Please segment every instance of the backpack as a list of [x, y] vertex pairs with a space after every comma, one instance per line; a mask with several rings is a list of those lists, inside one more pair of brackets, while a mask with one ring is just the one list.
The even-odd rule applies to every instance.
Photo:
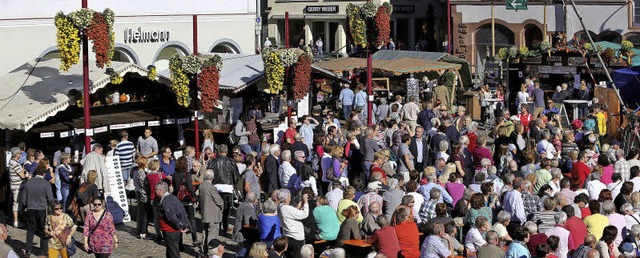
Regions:
[[246, 193], [244, 189], [245, 177], [246, 173], [250, 172], [253, 173], [253, 171], [249, 169], [245, 169], [240, 175], [237, 179], [234, 186], [234, 192], [238, 200], [243, 199]]
[[[229, 135], [229, 142], [232, 144], [237, 144], [240, 140], [240, 136], [239, 136], [235, 133], [236, 131], [235, 129], [237, 124], [235, 125], [234, 125]], [[242, 129], [244, 129], [245, 128], [244, 123], [239, 121], [238, 123], [242, 123]]]
[[338, 160], [334, 158], [332, 160], [331, 166], [327, 169], [326, 174], [326, 179], [332, 182], [334, 182], [339, 181], [339, 177], [335, 176], [334, 166], [333, 164], [335, 160]]
[[80, 205], [78, 206], [83, 206], [87, 204], [90, 200], [89, 199], [88, 193], [86, 191], [88, 187], [88, 183], [84, 182], [80, 187], [77, 193], [77, 199], [80, 200]]
[[194, 201], [194, 197], [191, 194], [186, 184], [187, 174], [189, 172], [185, 171], [184, 174], [185, 174], [183, 179], [181, 183], [178, 188], [177, 197], [180, 201], [185, 202], [192, 202]]

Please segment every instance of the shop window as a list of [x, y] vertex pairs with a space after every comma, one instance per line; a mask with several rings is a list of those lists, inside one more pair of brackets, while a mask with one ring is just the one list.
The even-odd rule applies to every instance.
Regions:
[[633, 20], [633, 24], [637, 26], [640, 26], [640, 0], [634, 0], [634, 9]]
[[[586, 31], [579, 31], [574, 34], [575, 39], [577, 40], [579, 44], [583, 44], [590, 41], [585, 32]], [[598, 35], [591, 31], [589, 31], [589, 33], [591, 36], [594, 42], [600, 41], [599, 40]]]
[[112, 58], [113, 61], [123, 62], [132, 63], [137, 63], [137, 61], [129, 51], [123, 48], [116, 47], [114, 50], [114, 54]]
[[539, 27], [533, 24], [529, 24], [525, 26], [525, 39], [526, 45], [529, 49], [533, 49], [538, 48], [540, 44], [543, 40], [543, 34]]
[[168, 69], [169, 69], [169, 60], [175, 55], [183, 56], [187, 55], [188, 52], [179, 46], [172, 45], [164, 48], [157, 54], [156, 60], [154, 63], [158, 71], [162, 71]]

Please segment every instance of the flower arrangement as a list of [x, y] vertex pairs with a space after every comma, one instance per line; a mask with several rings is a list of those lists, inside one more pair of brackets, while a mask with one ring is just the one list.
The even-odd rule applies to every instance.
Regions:
[[351, 37], [355, 45], [360, 45], [358, 46], [366, 47], [367, 43], [367, 28], [366, 23], [364, 19], [365, 17], [359, 6], [352, 4], [348, 4], [346, 9], [347, 15], [348, 25]]
[[501, 60], [506, 60], [508, 57], [508, 49], [504, 47], [502, 48], [500, 48], [498, 52], [498, 58]]
[[364, 4], [363, 4], [360, 10], [363, 17], [368, 19], [373, 18], [375, 17], [378, 8], [372, 2], [368, 2]]
[[201, 98], [202, 110], [209, 113], [213, 112], [213, 110], [219, 98], [219, 77], [220, 79], [219, 71], [216, 65], [212, 63], [209, 63], [210, 65], [202, 68], [201, 72], [198, 76], [197, 81], [198, 86], [201, 92]]
[[282, 65], [285, 67], [290, 67], [294, 65], [298, 60], [298, 55], [296, 55], [292, 49], [286, 49], [280, 53], [280, 57], [282, 61]]
[[541, 42], [540, 45], [540, 51], [543, 52], [548, 52], [546, 53], [550, 56], [552, 47], [550, 42], [545, 40], [546, 41]]
[[182, 67], [185, 73], [190, 74], [196, 74], [199, 72], [201, 64], [198, 59], [195, 55], [186, 55], [182, 63]]
[[191, 102], [191, 98], [189, 94], [189, 85], [190, 81], [183, 69], [183, 63], [181, 59], [176, 55], [170, 59], [170, 68], [171, 74], [170, 79], [172, 83], [172, 89], [176, 95], [178, 104], [184, 107], [188, 107]]
[[388, 10], [386, 5], [382, 5], [378, 10], [375, 16], [375, 23], [377, 31], [376, 45], [381, 46], [385, 45], [389, 42], [390, 28], [390, 11]]
[[61, 11], [55, 16], [54, 20], [56, 27], [57, 44], [61, 57], [61, 63], [60, 70], [67, 71], [72, 66], [78, 63], [80, 52], [80, 33], [86, 35], [93, 43], [92, 49], [96, 56], [96, 65], [102, 69], [105, 65], [109, 66], [114, 53], [115, 43], [115, 35], [113, 31], [113, 26], [115, 15], [112, 10], [108, 9], [101, 13], [85, 8], [84, 8], [65, 15]]
[[509, 48], [508, 55], [509, 53], [509, 58], [513, 58], [515, 59], [517, 57], [519, 50], [517, 46], [513, 46]]
[[56, 15], [55, 20], [57, 38], [57, 46], [60, 53], [60, 57], [61, 61], [60, 70], [67, 71], [72, 66], [79, 62], [80, 44], [79, 29], [74, 25], [72, 20], [61, 12]]
[[303, 99], [305, 95], [309, 92], [309, 85], [311, 81], [311, 60], [305, 55], [300, 55], [294, 69], [293, 90], [294, 94], [293, 95], [294, 100], [299, 100]]
[[528, 47], [523, 45], [519, 47], [519, 53], [524, 59], [524, 57], [528, 57], [529, 55], [529, 51]]
[[148, 72], [147, 73], [147, 78], [152, 81], [156, 80], [157, 78], [157, 70], [155, 66], [153, 65], [149, 65], [147, 68]]
[[626, 52], [630, 50], [634, 47], [633, 43], [627, 40], [623, 40], [625, 41], [622, 41], [620, 47], [621, 45], [621, 50], [624, 52]]
[[279, 55], [274, 51], [269, 51], [266, 55], [266, 57], [264, 61], [265, 65], [265, 70], [267, 77], [268, 91], [272, 94], [276, 94], [283, 89], [284, 75], [284, 67], [281, 59]]
[[107, 68], [107, 69], [106, 73], [110, 75], [110, 82], [115, 85], [121, 84], [123, 82], [123, 78], [116, 72], [111, 68]]

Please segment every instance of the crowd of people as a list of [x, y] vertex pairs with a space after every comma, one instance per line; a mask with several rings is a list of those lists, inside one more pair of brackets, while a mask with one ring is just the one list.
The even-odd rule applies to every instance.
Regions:
[[[518, 107], [519, 114], [511, 116], [506, 110], [498, 114], [494, 130], [479, 131], [477, 122], [466, 115], [464, 106], [448, 108], [438, 100], [421, 102], [411, 95], [405, 103], [401, 96], [388, 106], [383, 100], [374, 112], [376, 125], [367, 126], [367, 114], [353, 92], [337, 111], [332, 107], [313, 107], [311, 115], [289, 120], [287, 129], [272, 143], [264, 142], [257, 122], [263, 114], [254, 108], [232, 128], [235, 145], [217, 144], [211, 132], [206, 131], [200, 155], [189, 145], [177, 159], [169, 146], [159, 147], [149, 128], [134, 144], [126, 131], [120, 132], [120, 141], [114, 141], [106, 155], [119, 155], [125, 182], [130, 180], [135, 193], [137, 234], [140, 239], [152, 239], [166, 245], [166, 257], [180, 257], [184, 247], [183, 234], [191, 235], [192, 245], [207, 257], [221, 257], [225, 250], [224, 236], [241, 244], [237, 257], [334, 257], [357, 256], [380, 257], [572, 257], [637, 257], [640, 240], [640, 152], [636, 148], [624, 153], [619, 141], [607, 136], [602, 117], [603, 109], [596, 104], [582, 117], [572, 120], [570, 128], [561, 128], [554, 105], [537, 106], [531, 114], [525, 103]], [[118, 233], [114, 226], [114, 217], [106, 208], [105, 193], [110, 193], [102, 146], [96, 143], [81, 161], [82, 171], [74, 172], [70, 165], [70, 154], [54, 155], [53, 166], [42, 152], [28, 149], [22, 144], [11, 149], [8, 165], [13, 202], [13, 227], [20, 226], [19, 214], [26, 214], [27, 242], [25, 254], [31, 253], [34, 234], [42, 237], [40, 252], [53, 257], [66, 257], [76, 225], [82, 226], [84, 248], [99, 257], [108, 257], [118, 246]], [[363, 252], [348, 241], [358, 240], [373, 246]], [[74, 183], [80, 186], [75, 195], [69, 189]], [[154, 227], [153, 235], [146, 231], [151, 223]], [[0, 227], [0, 240], [7, 230]], [[7, 248], [0, 244], [0, 254]], [[337, 119], [343, 112], [344, 122]]]

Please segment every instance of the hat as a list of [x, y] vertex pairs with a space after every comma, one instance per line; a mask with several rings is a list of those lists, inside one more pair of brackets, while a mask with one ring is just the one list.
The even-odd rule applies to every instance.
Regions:
[[214, 238], [215, 239], [213, 239], [208, 243], [209, 247], [213, 248], [217, 248], [219, 246], [224, 244], [219, 240]]
[[373, 182], [369, 183], [367, 187], [368, 191], [372, 191], [377, 190], [381, 188], [382, 188], [381, 183], [376, 181], [377, 182]]
[[509, 118], [511, 121], [518, 121], [519, 123], [520, 119], [517, 117], [519, 116], [514, 115]]
[[299, 157], [305, 157], [305, 155], [304, 151], [300, 150], [298, 150], [294, 152], [294, 154], [296, 158]]
[[620, 146], [622, 145], [618, 140], [614, 139], [610, 141], [610, 146], [614, 146], [615, 145]]

